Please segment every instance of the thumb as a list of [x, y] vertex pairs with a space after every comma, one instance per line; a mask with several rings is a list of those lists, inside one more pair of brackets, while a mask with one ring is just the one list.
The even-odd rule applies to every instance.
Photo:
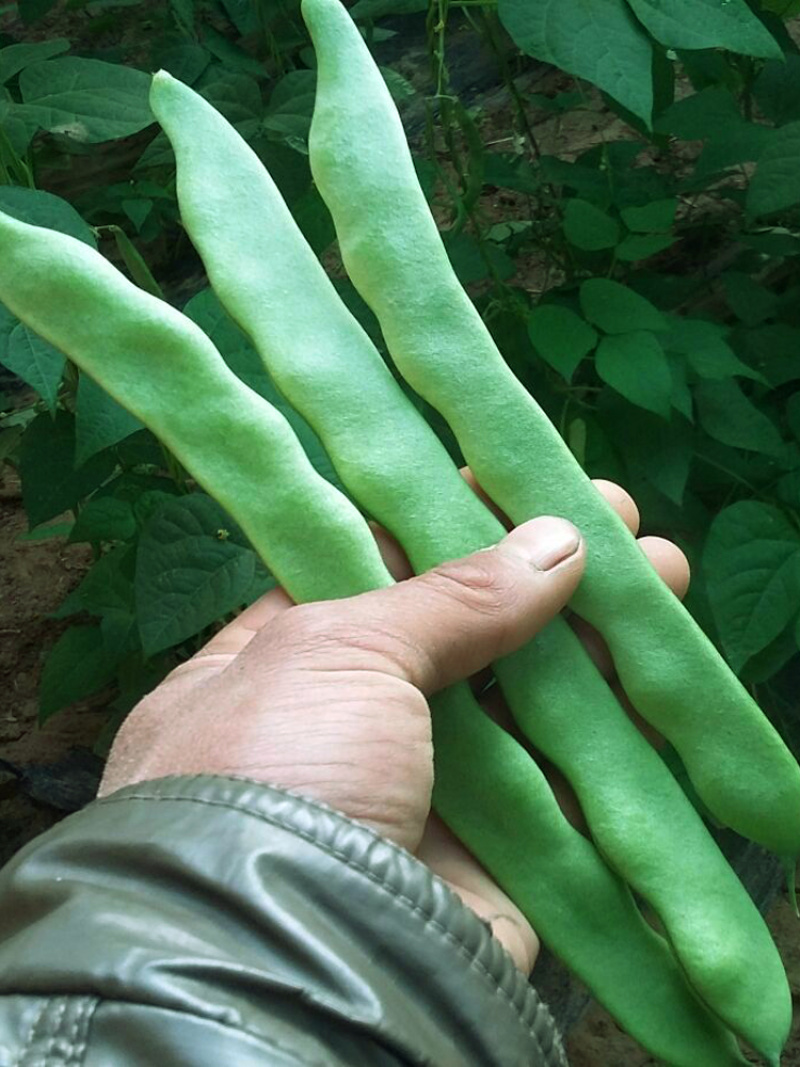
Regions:
[[572, 595], [583, 573], [585, 553], [582, 537], [572, 524], [559, 518], [540, 517], [515, 528], [495, 546], [451, 562], [389, 588], [358, 596], [347, 603], [348, 625], [380, 637], [380, 652], [394, 669], [427, 695], [475, 673], [497, 658], [511, 653], [527, 642], [563, 608]]

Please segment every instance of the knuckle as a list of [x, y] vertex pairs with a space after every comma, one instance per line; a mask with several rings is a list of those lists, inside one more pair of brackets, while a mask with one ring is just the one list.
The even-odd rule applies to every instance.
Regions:
[[430, 572], [427, 578], [432, 589], [438, 594], [454, 602], [460, 607], [479, 614], [493, 617], [507, 610], [509, 604], [515, 597], [515, 580], [512, 568], [501, 565], [501, 556], [493, 548], [466, 559], [447, 563]]

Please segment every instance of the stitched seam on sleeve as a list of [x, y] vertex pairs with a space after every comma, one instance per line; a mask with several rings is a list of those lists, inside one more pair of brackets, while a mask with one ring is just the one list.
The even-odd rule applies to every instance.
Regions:
[[[526, 1022], [519, 1008], [511, 997], [499, 984], [494, 976], [466, 945], [462, 940], [436, 920], [430, 912], [407, 896], [390, 886], [374, 872], [343, 852], [319, 840], [311, 834], [273, 814], [256, 811], [248, 807], [224, 801], [200, 797], [184, 797], [151, 795], [139, 793], [128, 793], [119, 797], [112, 795], [102, 800], [101, 804], [122, 803], [131, 799], [149, 802], [192, 803], [239, 812], [292, 833], [358, 872], [402, 904], [411, 912], [421, 917], [444, 937], [468, 963], [470, 967], [479, 973], [489, 982], [496, 994], [508, 1004], [518, 1019], [535, 1041], [538, 1051], [544, 1056], [541, 1040], [531, 1025]], [[363, 828], [377, 840], [395, 849], [391, 842], [385, 842], [367, 828]], [[332, 814], [331, 809], [321, 809], [327, 814]]]

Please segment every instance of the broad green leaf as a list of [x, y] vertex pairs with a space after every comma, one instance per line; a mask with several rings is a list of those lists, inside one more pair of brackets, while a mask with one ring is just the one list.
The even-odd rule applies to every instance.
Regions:
[[61, 53], [68, 51], [70, 47], [70, 41], [64, 38], [55, 38], [41, 42], [28, 44], [13, 44], [0, 49], [0, 84], [4, 84], [26, 67], [34, 63], [43, 61]]
[[169, 6], [174, 19], [178, 28], [186, 37], [191, 39], [195, 34], [195, 7], [194, 0], [169, 0]]
[[660, 331], [666, 329], [666, 322], [660, 311], [649, 301], [624, 285], [611, 280], [600, 278], [591, 278], [583, 283], [580, 290], [580, 300], [583, 313], [589, 321], [607, 333], [622, 334], [634, 331]]
[[473, 236], [462, 232], [445, 239], [447, 252], [456, 274], [463, 285], [467, 285], [490, 278], [492, 268], [501, 280], [507, 280], [515, 273], [514, 261], [498, 246], [488, 241], [479, 242]]
[[800, 602], [800, 535], [777, 508], [756, 501], [741, 501], [723, 510], [714, 520], [703, 552], [703, 565], [707, 580], [709, 600], [723, 647], [733, 668], [738, 671], [749, 658], [767, 647], [797, 615]]
[[636, 116], [650, 124], [653, 106], [652, 72], [653, 50], [651, 42], [622, 0], [499, 0], [499, 16], [506, 29], [521, 50], [537, 59], [554, 65], [570, 74], [586, 79], [605, 91]]
[[136, 227], [137, 232], [141, 231], [154, 206], [154, 201], [147, 198], [135, 199], [123, 200], [121, 204], [123, 210], [125, 214]]
[[387, 15], [414, 14], [428, 10], [428, 0], [357, 0], [356, 4], [350, 9], [350, 13], [355, 20], [371, 20], [381, 18]]
[[298, 70], [286, 74], [277, 84], [271, 95], [263, 120], [264, 127], [282, 135], [294, 145], [303, 145], [307, 143], [316, 90], [316, 71]]
[[743, 329], [736, 331], [732, 338], [735, 348], [757, 372], [775, 388], [800, 378], [800, 329], [784, 323], [774, 323], [751, 329]]
[[635, 332], [604, 337], [597, 348], [595, 363], [598, 375], [613, 389], [632, 403], [667, 419], [670, 415], [673, 386], [672, 374], [662, 346], [654, 334], [643, 330]]
[[81, 582], [65, 599], [54, 613], [55, 618], [65, 618], [83, 611], [101, 618], [130, 612], [133, 608], [134, 598], [134, 577], [136, 554], [132, 546], [124, 544], [101, 556], [87, 573]]
[[76, 405], [76, 462], [79, 466], [95, 455], [142, 429], [142, 422], [115, 401], [109, 394], [86, 375], [81, 373], [78, 385]]
[[796, 90], [800, 82], [800, 55], [789, 53], [780, 60], [772, 60], [765, 64], [755, 83], [754, 96], [760, 110], [765, 117], [779, 126], [791, 122], [800, 120], [800, 93]]
[[253, 0], [222, 0], [223, 6], [231, 22], [242, 36], [254, 33], [260, 29], [259, 15], [264, 9], [253, 3]]
[[72, 543], [82, 542], [97, 543], [104, 541], [125, 541], [131, 539], [137, 530], [132, 506], [129, 502], [111, 497], [92, 497], [82, 508], [70, 532], [69, 539]]
[[694, 50], [709, 48], [722, 48], [745, 55], [771, 59], [782, 54], [779, 45], [743, 0], [669, 0], [668, 4], [660, 0], [627, 0], [633, 11], [653, 37], [668, 48]]
[[782, 127], [761, 155], [757, 169], [750, 183], [746, 202], [748, 214], [753, 217], [771, 214], [793, 206], [800, 202], [800, 122], [792, 122]]
[[96, 143], [129, 136], [154, 122], [148, 103], [150, 77], [143, 71], [97, 60], [78, 57], [64, 57], [26, 67], [20, 75], [20, 90], [24, 104], [22, 113], [50, 132], [63, 134], [80, 143]]
[[646, 410], [625, 405], [621, 401], [614, 407], [607, 407], [604, 422], [627, 467], [628, 477], [625, 483], [635, 497], [640, 481], [645, 481], [678, 506], [682, 505], [693, 456], [693, 432], [691, 424], [682, 419], [674, 418], [669, 422]]
[[741, 361], [725, 339], [728, 332], [724, 327], [705, 320], [673, 316], [668, 319], [669, 331], [661, 340], [667, 350], [684, 354], [691, 368], [702, 378], [717, 380], [739, 376], [761, 381], [765, 380], [760, 373]]
[[672, 377], [672, 388], [671, 401], [672, 407], [683, 415], [686, 420], [690, 423], [694, 421], [694, 408], [693, 401], [687, 378], [687, 368], [685, 356], [681, 354], [667, 351], [667, 357]]
[[380, 70], [389, 91], [394, 101], [399, 105], [417, 95], [417, 91], [411, 82], [399, 72], [389, 67], [381, 67]]
[[57, 0], [18, 0], [17, 6], [19, 11], [19, 15], [26, 24], [30, 24], [38, 20], [54, 7]]
[[68, 537], [73, 527], [73, 523], [69, 522], [60, 522], [38, 527], [19, 535], [15, 540], [23, 542], [37, 542], [49, 540], [55, 538]]
[[153, 52], [151, 65], [153, 70], [164, 69], [181, 81], [190, 86], [196, 82], [208, 67], [211, 57], [209, 52], [196, 42], [175, 35], [165, 41], [161, 40]]
[[38, 415], [29, 426], [24, 436], [21, 448], [20, 468], [23, 502], [31, 528], [35, 527], [69, 509], [100, 486], [114, 470], [114, 459], [108, 454], [98, 455], [76, 470], [74, 461], [75, 449], [75, 430], [73, 417], [66, 412], [58, 411], [54, 420], [49, 414]]
[[39, 720], [41, 725], [61, 709], [99, 691], [113, 679], [116, 665], [107, 653], [100, 629], [95, 626], [75, 626], [65, 631], [50, 652], [43, 668], [40, 689]]
[[779, 453], [783, 443], [779, 432], [768, 416], [758, 409], [732, 378], [721, 381], [700, 383], [694, 390], [700, 424], [707, 434], [716, 440], [733, 447], [770, 455]]
[[762, 158], [770, 145], [782, 136], [781, 132], [767, 126], [743, 121], [728, 128], [723, 127], [711, 134], [706, 145], [696, 163], [693, 176], [687, 184], [688, 189], [706, 185], [713, 176], [724, 172], [731, 167], [744, 163], [757, 162]]
[[747, 326], [757, 326], [774, 314], [778, 300], [777, 296], [746, 274], [738, 271], [726, 271], [721, 277], [727, 303], [736, 316]]
[[637, 262], [650, 257], [673, 246], [678, 239], [669, 234], [630, 234], [617, 247], [615, 253], [617, 259], [623, 262]]
[[667, 133], [684, 140], [705, 140], [720, 130], [727, 130], [744, 123], [738, 104], [730, 92], [720, 87], [711, 87], [685, 97], [675, 103], [656, 119], [654, 126], [657, 132]]
[[668, 198], [649, 203], [643, 206], [634, 206], [626, 207], [621, 210], [621, 216], [626, 226], [635, 233], [648, 234], [654, 234], [663, 233], [670, 230], [674, 224], [678, 203], [676, 198]]
[[575, 198], [568, 200], [564, 216], [563, 228], [567, 239], [574, 247], [587, 251], [598, 251], [614, 247], [619, 242], [620, 228], [616, 220], [590, 202]]
[[229, 534], [233, 524], [227, 515], [211, 498], [199, 494], [170, 501], [157, 511], [148, 523], [139, 542], [135, 584], [137, 617], [143, 648], [148, 656], [180, 643], [245, 603], [256, 573], [256, 557], [253, 551], [236, 542]]
[[315, 253], [320, 257], [331, 245], [336, 239], [336, 231], [330, 212], [315, 186], [312, 186], [292, 204], [292, 214], [304, 237]]
[[16, 219], [30, 224], [55, 230], [73, 237], [91, 246], [96, 248], [96, 237], [92, 229], [70, 203], [56, 195], [40, 190], [9, 186], [0, 186], [0, 210]]
[[0, 347], [0, 362], [39, 393], [51, 412], [55, 411], [58, 395], [58, 391], [65, 365], [65, 358], [63, 354], [20, 322], [14, 328], [9, 335], [7, 345]]
[[796, 392], [790, 397], [786, 404], [785, 410], [787, 423], [791, 431], [797, 440], [800, 441], [800, 392]]
[[202, 33], [203, 45], [229, 69], [247, 74], [258, 79], [266, 78], [268, 73], [265, 65], [250, 55], [229, 39], [209, 25], [204, 25]]
[[760, 0], [761, 6], [763, 10], [773, 13], [783, 18], [789, 18], [800, 13], [800, 0]]
[[235, 125], [250, 120], [260, 121], [263, 109], [261, 91], [257, 82], [250, 76], [220, 68], [214, 70], [209, 68], [194, 87], [230, 122]]
[[569, 382], [581, 361], [596, 345], [599, 335], [586, 321], [569, 309], [558, 305], [542, 304], [535, 308], [528, 317], [528, 332], [532, 343], [543, 359], [555, 369]]

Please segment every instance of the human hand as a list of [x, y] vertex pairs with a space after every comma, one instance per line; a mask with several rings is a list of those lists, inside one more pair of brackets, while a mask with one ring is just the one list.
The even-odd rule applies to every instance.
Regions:
[[[131, 712], [114, 742], [100, 791], [102, 796], [131, 783], [171, 775], [202, 773], [244, 776], [309, 796], [367, 824], [415, 854], [445, 880], [493, 929], [522, 970], [530, 971], [539, 947], [535, 934], [518, 910], [429, 809], [434, 769], [427, 695], [472, 675], [531, 639], [568, 602], [583, 571], [584, 550], [578, 532], [563, 520], [540, 518], [520, 526], [493, 548], [415, 577], [400, 547], [383, 531], [375, 530], [384, 557], [399, 585], [348, 599], [295, 606], [283, 590], [274, 589], [216, 635], [194, 658], [179, 667]], [[670, 543], [647, 537], [641, 546], [670, 586], [681, 594], [688, 583], [688, 568], [681, 553]], [[615, 485], [597, 484], [635, 534], [639, 516], [631, 499]], [[612, 667], [595, 635], [581, 627], [590, 649], [607, 677]], [[502, 719], [506, 713], [494, 698], [492, 712]]]

